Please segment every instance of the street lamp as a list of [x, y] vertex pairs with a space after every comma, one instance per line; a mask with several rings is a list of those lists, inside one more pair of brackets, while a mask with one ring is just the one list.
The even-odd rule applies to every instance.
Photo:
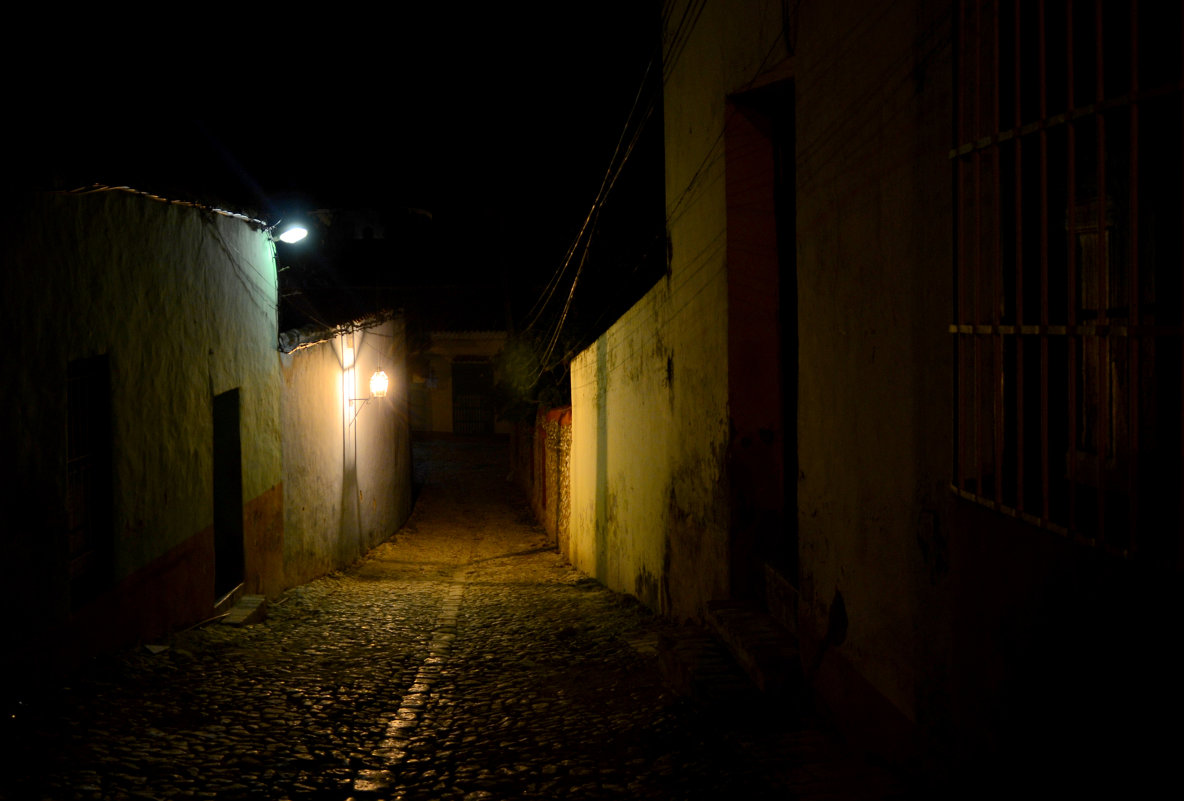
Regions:
[[371, 400], [377, 398], [384, 398], [387, 394], [389, 386], [389, 380], [386, 373], [380, 367], [372, 375], [369, 382], [370, 396], [366, 398], [350, 398], [349, 402], [353, 404], [361, 401], [360, 405], [356, 405], [354, 413], [350, 421], [350, 426], [355, 421], [362, 408]]
[[371, 397], [380, 398], [385, 397], [387, 393], [389, 382], [386, 373], [380, 368], [370, 377], [370, 387]]
[[300, 241], [308, 236], [308, 227], [299, 218], [290, 220], [282, 220], [271, 227], [268, 231], [272, 241], [280, 241], [288, 244], [292, 244]]

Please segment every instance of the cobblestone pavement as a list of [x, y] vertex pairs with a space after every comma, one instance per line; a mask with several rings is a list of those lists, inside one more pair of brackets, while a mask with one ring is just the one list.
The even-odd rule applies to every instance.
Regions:
[[422, 489], [410, 523], [353, 568], [291, 590], [271, 605], [266, 622], [238, 628], [214, 624], [172, 636], [157, 654], [142, 646], [95, 662], [69, 680], [27, 690], [5, 710], [5, 762], [0, 797], [15, 799], [343, 799], [689, 798], [884, 798], [897, 788], [889, 778], [842, 755], [818, 732], [796, 726], [780, 714], [739, 704], [731, 709], [673, 695], [662, 684], [655, 644], [668, 625], [626, 597], [610, 592], [571, 568], [550, 546], [505, 476], [504, 447], [453, 441], [430, 443], [416, 454]]

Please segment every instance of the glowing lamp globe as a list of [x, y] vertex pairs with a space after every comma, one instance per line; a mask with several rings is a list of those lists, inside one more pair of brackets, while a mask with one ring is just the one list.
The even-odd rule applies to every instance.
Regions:
[[279, 237], [280, 241], [290, 244], [298, 242], [304, 239], [308, 234], [307, 229], [301, 226], [293, 226], [283, 231]]
[[389, 383], [388, 378], [385, 372], [379, 369], [370, 377], [370, 392], [372, 397], [381, 398], [386, 396]]

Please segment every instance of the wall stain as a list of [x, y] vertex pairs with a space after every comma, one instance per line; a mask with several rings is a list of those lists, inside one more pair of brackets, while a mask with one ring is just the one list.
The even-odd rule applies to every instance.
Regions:
[[660, 609], [661, 583], [657, 577], [643, 567], [635, 578], [634, 595], [647, 607], [651, 609]]

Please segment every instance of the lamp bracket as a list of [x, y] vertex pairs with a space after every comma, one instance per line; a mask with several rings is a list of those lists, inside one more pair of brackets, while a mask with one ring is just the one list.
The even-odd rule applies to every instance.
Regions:
[[352, 398], [348, 400], [352, 404], [360, 400], [362, 403], [355, 408], [355, 411], [349, 422], [349, 426], [353, 426], [356, 419], [361, 410], [371, 398]]

